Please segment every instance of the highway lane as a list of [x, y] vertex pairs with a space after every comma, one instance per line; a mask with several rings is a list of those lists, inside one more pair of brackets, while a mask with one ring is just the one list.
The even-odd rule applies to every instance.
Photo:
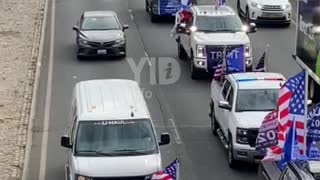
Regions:
[[[144, 11], [144, 0], [97, 0], [93, 1], [79, 0], [72, 0], [66, 1], [56, 0], [56, 14], [53, 62], [53, 78], [50, 111], [48, 142], [46, 165], [46, 179], [50, 180], [63, 179], [63, 168], [66, 158], [66, 150], [60, 147], [60, 136], [65, 133], [68, 117], [72, 89], [75, 83], [82, 80], [101, 78], [124, 78], [133, 79], [134, 74], [125, 60], [94, 60], [78, 61], [75, 57], [75, 35], [71, 28], [84, 10], [113, 10], [117, 12], [121, 21], [125, 24], [129, 24], [130, 28], [127, 32], [128, 57], [132, 57], [135, 62], [139, 62], [146, 52], [151, 57], [170, 57], [176, 59], [180, 63], [181, 75], [179, 81], [171, 85], [152, 86], [149, 82], [149, 69], [145, 68], [141, 74], [142, 80], [141, 85], [147, 90], [152, 91], [153, 97], [147, 100], [159, 134], [162, 130], [168, 130], [172, 136], [173, 142], [170, 146], [162, 149], [165, 165], [177, 155], [181, 156], [182, 180], [211, 179], [256, 179], [256, 166], [246, 164], [238, 170], [230, 170], [227, 164], [226, 153], [218, 139], [211, 135], [208, 113], [209, 93], [209, 80], [194, 81], [190, 79], [189, 62], [178, 60], [175, 41], [169, 37], [169, 32], [173, 26], [172, 22], [165, 22], [151, 25], [149, 17]], [[270, 46], [271, 58], [268, 65], [269, 71], [282, 72], [286, 77], [295, 73], [300, 69], [292, 62], [291, 55], [293, 51], [295, 25], [289, 28], [267, 27], [259, 27], [258, 32], [251, 35], [253, 46], [253, 54], [256, 61], [261, 55], [267, 42]], [[31, 180], [38, 179], [40, 159], [38, 157], [40, 153], [41, 138], [36, 138], [33, 144], [31, 167], [29, 178]], [[208, 4], [210, 0], [199, 0], [198, 4]], [[34, 126], [41, 132], [40, 122]], [[39, 105], [38, 111], [44, 111], [44, 107]], [[132, 12], [135, 20], [131, 19], [129, 8]], [[235, 2], [229, 3], [235, 8]], [[176, 140], [180, 138], [181, 144]], [[45, 104], [42, 99], [40, 104]], [[174, 124], [169, 119], [174, 119]]]
[[[226, 153], [218, 139], [211, 136], [208, 114], [209, 92], [209, 87], [210, 81], [206, 80], [194, 81], [190, 79], [189, 66], [188, 62], [178, 60], [175, 41], [169, 37], [169, 32], [173, 25], [172, 22], [163, 22], [156, 24], [151, 24], [149, 18], [144, 9], [144, 3], [141, 1], [133, 1], [132, 6], [135, 19], [140, 32], [143, 34], [143, 40], [150, 56], [155, 57], [173, 57], [179, 61], [182, 71], [182, 75], [179, 81], [173, 85], [161, 86], [161, 88], [164, 93], [177, 122], [177, 126], [181, 134], [183, 142], [185, 145], [188, 156], [192, 159], [193, 165], [193, 172], [198, 179], [224, 179], [256, 179], [256, 166], [244, 166], [238, 170], [232, 170], [227, 166]], [[268, 70], [283, 73], [287, 78], [300, 70], [291, 57], [294, 50], [294, 43], [295, 27], [294, 23], [288, 28], [273, 26], [260, 26], [257, 33], [250, 35], [253, 46], [253, 55], [256, 63], [263, 53], [266, 44], [270, 44], [270, 56], [268, 64]], [[198, 4], [207, 4], [213, 1], [198, 0]], [[230, 5], [236, 9], [236, 1], [228, 1]], [[295, 2], [292, 2], [294, 11], [296, 6]], [[295, 10], [293, 13], [295, 17]]]
[[[93, 3], [85, 0], [77, 0], [65, 1], [57, 0], [55, 6], [55, 22], [50, 29], [54, 30], [53, 65], [51, 102], [46, 102], [43, 95], [47, 89], [45, 87], [46, 81], [41, 79], [42, 82], [39, 94], [40, 98], [37, 110], [38, 112], [37, 122], [34, 126], [34, 132], [29, 174], [27, 179], [32, 180], [39, 179], [39, 171], [45, 171], [45, 175], [44, 179], [49, 180], [64, 179], [64, 165], [66, 161], [66, 149], [60, 147], [60, 136], [65, 134], [68, 121], [72, 90], [76, 82], [92, 79], [117, 78], [134, 79], [134, 74], [126, 60], [103, 60], [93, 59], [78, 61], [76, 57], [75, 35], [72, 29], [78, 19], [83, 11], [92, 10], [113, 10], [117, 12], [122, 23], [127, 24], [131, 26], [127, 32], [127, 56], [133, 59], [137, 64], [145, 55], [145, 51], [130, 15], [127, 0], [97, 0]], [[157, 96], [155, 93], [153, 98], [147, 99], [158, 134], [164, 131], [168, 131], [173, 134], [172, 129], [167, 127], [163, 116], [169, 117], [165, 110], [160, 111], [160, 104], [157, 100]], [[39, 158], [44, 148], [41, 143], [42, 139], [37, 131], [43, 131], [41, 119], [45, 118], [43, 113], [48, 106], [50, 114], [48, 134], [47, 147], [47, 151], [45, 151], [45, 169], [40, 162], [44, 160]], [[141, 87], [148, 91], [153, 91], [157, 87], [152, 87], [149, 82], [149, 73], [148, 62], [141, 73]], [[164, 158], [164, 164], [167, 164], [176, 157], [174, 143], [171, 144], [173, 145], [161, 148]], [[44, 60], [43, 66], [45, 70], [42, 72], [43, 78], [46, 78], [47, 69], [49, 69], [47, 55]], [[47, 33], [47, 39], [50, 39], [50, 33]]]

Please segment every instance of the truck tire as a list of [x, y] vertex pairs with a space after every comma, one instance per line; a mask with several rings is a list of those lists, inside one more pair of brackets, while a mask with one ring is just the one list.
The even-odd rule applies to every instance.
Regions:
[[240, 18], [242, 16], [240, 4], [240, 0], [237, 0], [237, 12]]
[[178, 53], [179, 59], [184, 60], [187, 58], [187, 55], [185, 50], [181, 44], [179, 39], [177, 43], [178, 45]]
[[229, 134], [228, 145], [228, 163], [229, 167], [233, 169], [237, 167], [238, 163], [238, 161], [234, 159], [233, 150], [232, 136]]
[[249, 9], [250, 8], [246, 7], [246, 21], [249, 26], [252, 21], [250, 17], [250, 14]]
[[150, 9], [151, 22], [154, 23], [158, 22], [159, 17], [157, 16], [159, 15], [154, 14], [152, 9]]
[[148, 0], [146, 0], [145, 3], [145, 8], [146, 12], [149, 12], [149, 7], [150, 9], [149, 5]]
[[194, 65], [193, 54], [191, 54], [190, 62], [191, 66], [190, 68], [191, 74], [191, 79], [194, 80], [200, 79], [199, 78], [199, 71]]
[[211, 126], [212, 134], [215, 136], [217, 136], [217, 131], [219, 127], [219, 125], [217, 123], [214, 111], [214, 105], [212, 101], [211, 103], [211, 108], [210, 106], [211, 110], [211, 118], [210, 116], [211, 122]]

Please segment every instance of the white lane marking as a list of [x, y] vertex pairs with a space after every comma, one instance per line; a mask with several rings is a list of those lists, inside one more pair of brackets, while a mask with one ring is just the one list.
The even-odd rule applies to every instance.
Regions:
[[152, 65], [151, 61], [147, 52], [146, 51], [144, 52], [146, 57], [148, 61], [148, 65], [151, 66], [152, 66]]
[[290, 21], [295, 25], [296, 25], [296, 22], [293, 20]]
[[134, 20], [134, 17], [131, 13], [130, 15], [132, 20]]
[[46, 93], [44, 119], [43, 132], [41, 150], [40, 165], [39, 176], [39, 180], [45, 180], [46, 174], [47, 153], [48, 143], [48, 131], [49, 127], [50, 109], [51, 103], [52, 83], [53, 62], [54, 46], [54, 40], [55, 20], [55, 0], [52, 0], [51, 19], [51, 24], [50, 45], [49, 59], [48, 68], [48, 76]]
[[74, 79], [78, 78], [76, 77], [78, 76], [73, 76]]
[[182, 142], [178, 132], [178, 130], [173, 119], [171, 118], [168, 120], [172, 123], [173, 129], [174, 127], [175, 139], [177, 144], [181, 144]]

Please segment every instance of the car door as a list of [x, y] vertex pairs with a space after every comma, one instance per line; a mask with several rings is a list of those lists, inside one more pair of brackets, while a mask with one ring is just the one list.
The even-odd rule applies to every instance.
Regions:
[[225, 114], [224, 109], [218, 107], [219, 105], [219, 101], [225, 101], [227, 97], [229, 89], [230, 89], [231, 85], [230, 81], [227, 79], [225, 79], [225, 80], [222, 87], [220, 93], [219, 91], [220, 95], [220, 96], [217, 97], [217, 101], [218, 101], [216, 105], [217, 107], [215, 114], [216, 112], [216, 117], [218, 122], [224, 132], [225, 126], [225, 121], [224, 123], [225, 119], [224, 118]]
[[[222, 110], [222, 115], [220, 116], [224, 119], [222, 121], [223, 123], [223, 127], [222, 129], [225, 135], [227, 135], [230, 125], [231, 122], [232, 124], [232, 117], [233, 119], [232, 110], [230, 110], [220, 109]], [[232, 85], [230, 85], [230, 86], [225, 99], [229, 104], [231, 107], [231, 109], [233, 109], [234, 91], [234, 89]]]
[[73, 174], [75, 174], [74, 169], [73, 158], [73, 151], [75, 147], [74, 148], [75, 140], [77, 125], [78, 121], [77, 110], [75, 103], [75, 99], [73, 102], [72, 109], [72, 117], [71, 127], [69, 131], [70, 143], [74, 146], [68, 150], [68, 164], [69, 168], [68, 173], [71, 177], [69, 178], [73, 178]]
[[[180, 38], [181, 43], [189, 57], [191, 56], [190, 52], [191, 46], [191, 35], [189, 35], [185, 33], [181, 33]], [[192, 15], [192, 17], [186, 24], [186, 29], [190, 29], [193, 26], [194, 22], [194, 14], [191, 9], [190, 11]]]

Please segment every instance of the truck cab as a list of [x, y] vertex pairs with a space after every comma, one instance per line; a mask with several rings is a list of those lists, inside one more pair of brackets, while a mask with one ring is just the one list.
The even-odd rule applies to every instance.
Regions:
[[317, 161], [295, 160], [297, 161], [291, 161], [287, 163], [287, 165], [283, 171], [280, 171], [277, 166], [277, 162], [263, 162], [260, 164], [258, 172], [259, 180], [319, 180], [320, 178], [320, 162], [318, 161]]
[[228, 150], [228, 163], [231, 168], [237, 167], [238, 161], [245, 161], [255, 163], [259, 163], [266, 153], [256, 151], [255, 144], [259, 129], [265, 116], [276, 108], [277, 104], [279, 91], [281, 84], [285, 82], [285, 77], [278, 73], [262, 73], [248, 72], [246, 73], [237, 73], [226, 75], [222, 84], [219, 81], [213, 80], [211, 86], [211, 96], [209, 108], [209, 115], [211, 119], [211, 127], [213, 135], [218, 136], [226, 149]]
[[230, 6], [198, 5], [195, 6], [191, 6], [189, 10], [193, 16], [185, 25], [185, 30], [178, 33], [177, 38], [178, 53], [180, 59], [190, 59], [191, 63], [191, 67], [190, 70], [192, 79], [196, 79], [200, 72], [209, 72], [212, 67], [207, 53], [209, 47], [210, 48], [225, 46], [234, 47], [243, 46], [245, 49], [245, 64], [248, 71], [252, 71], [252, 48], [248, 34], [257, 31], [254, 22], [248, 27], [243, 25], [239, 17]]

